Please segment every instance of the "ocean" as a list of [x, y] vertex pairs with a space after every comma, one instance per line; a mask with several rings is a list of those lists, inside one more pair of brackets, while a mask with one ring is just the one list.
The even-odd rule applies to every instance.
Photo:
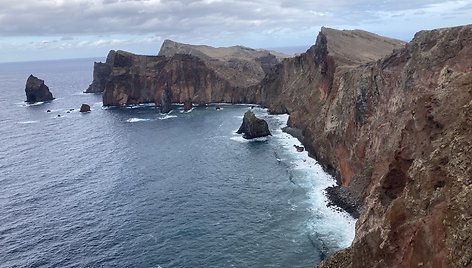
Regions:
[[[2, 140], [0, 149], [0, 267], [307, 267], [312, 267], [327, 255], [350, 244], [354, 236], [355, 220], [346, 214], [327, 207], [323, 189], [336, 183], [306, 152], [298, 153], [293, 145], [300, 145], [299, 141], [280, 130], [287, 122], [288, 115], [270, 115], [264, 109], [247, 105], [222, 105], [219, 111], [212, 105], [183, 112], [183, 106], [177, 106], [169, 115], [162, 115], [154, 105], [113, 108], [103, 108], [100, 95], [82, 93], [92, 78], [93, 59], [70, 60], [0, 64], [0, 133]], [[272, 136], [249, 141], [235, 133], [242, 121], [243, 114], [251, 107], [258, 117], [268, 120]], [[56, 99], [51, 102], [29, 105], [25, 103], [25, 82], [30, 73], [44, 80]], [[92, 106], [91, 113], [82, 114], [78, 111], [82, 102]]]

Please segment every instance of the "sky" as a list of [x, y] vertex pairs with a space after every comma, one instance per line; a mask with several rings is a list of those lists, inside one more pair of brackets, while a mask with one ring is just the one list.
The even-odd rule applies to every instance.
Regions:
[[314, 43], [321, 26], [339, 29], [362, 29], [382, 35], [408, 41], [420, 30], [455, 26], [472, 23], [472, 0], [300, 0], [42, 0], [0, 0], [0, 62], [24, 61], [105, 56], [112, 49], [121, 49], [136, 53], [152, 55], [157, 54], [163, 41], [167, 39], [185, 43], [218, 46], [242, 45], [255, 48], [308, 47]]

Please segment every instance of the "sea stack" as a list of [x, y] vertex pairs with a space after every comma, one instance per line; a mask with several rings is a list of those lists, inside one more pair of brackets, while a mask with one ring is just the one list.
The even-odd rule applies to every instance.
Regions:
[[50, 101], [54, 99], [54, 98], [48, 87], [44, 84], [44, 80], [42, 80], [32, 75], [30, 75], [27, 80], [25, 88], [26, 98], [26, 102], [31, 103], [46, 101]]
[[91, 109], [90, 105], [86, 104], [82, 104], [80, 110], [81, 114], [82, 113], [90, 112], [91, 110]]
[[246, 139], [250, 139], [267, 136], [271, 134], [269, 130], [267, 122], [264, 120], [256, 117], [254, 113], [250, 111], [247, 111], [244, 116], [243, 121], [238, 131], [236, 132], [239, 134], [245, 134], [242, 136]]
[[184, 110], [185, 112], [190, 111], [193, 107], [192, 101], [191, 100], [188, 100], [184, 101]]
[[161, 113], [169, 113], [172, 109], [171, 105], [172, 105], [172, 94], [170, 86], [167, 84], [166, 83], [165, 89], [162, 91], [161, 96]]

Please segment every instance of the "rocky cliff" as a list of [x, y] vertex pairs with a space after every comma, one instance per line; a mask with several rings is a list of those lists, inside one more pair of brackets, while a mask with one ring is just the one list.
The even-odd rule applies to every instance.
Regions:
[[290, 113], [288, 126], [302, 130], [301, 137], [306, 149], [339, 181], [338, 191], [329, 191], [334, 197], [340, 193], [350, 200], [345, 205], [355, 214], [360, 214], [356, 227], [356, 235], [351, 247], [336, 253], [321, 263], [319, 267], [472, 267], [472, 259], [472, 182], [472, 25], [419, 32], [409, 44], [360, 31], [340, 31], [323, 28], [317, 38], [315, 45], [302, 55], [284, 60], [266, 74], [261, 82], [245, 87], [233, 85], [203, 58], [191, 52], [184, 55], [172, 52], [167, 56], [139, 56], [119, 51], [115, 55], [111, 78], [104, 93], [104, 105], [139, 103], [146, 101], [160, 102], [159, 98], [166, 83], [171, 86], [173, 102], [182, 102], [191, 98], [194, 102], [243, 102], [260, 103], [276, 113]]
[[328, 260], [320, 267], [472, 267], [472, 210], [469, 205], [472, 199], [472, 26], [460, 27], [419, 32], [406, 47], [381, 60], [348, 70], [337, 70], [328, 99], [329, 105], [324, 105], [323, 114], [324, 123], [318, 120], [307, 127], [306, 134], [311, 145], [323, 162], [339, 171], [340, 183], [358, 193], [364, 198], [363, 210], [357, 223], [355, 240], [350, 248]]
[[286, 60], [272, 74], [267, 76], [256, 90], [264, 104], [273, 112], [290, 112], [289, 126], [302, 129], [305, 145], [327, 170], [335, 174], [340, 185], [363, 206], [356, 228], [356, 237], [351, 247], [338, 253], [324, 261], [319, 267], [472, 267], [472, 210], [469, 205], [472, 200], [472, 25], [460, 27], [419, 32], [411, 42], [405, 45], [392, 43], [397, 48], [392, 54], [372, 62], [357, 55], [346, 60], [342, 52], [352, 48], [333, 44], [340, 37], [332, 38], [333, 32], [328, 29], [322, 29], [314, 46], [297, 58]]
[[100, 62], [96, 62], [94, 63], [93, 74], [93, 80], [89, 87], [83, 92], [88, 93], [102, 93], [104, 90], [111, 73], [113, 65], [115, 51], [110, 51], [108, 55], [105, 63]]
[[172, 103], [184, 103], [239, 102], [247, 101], [244, 89], [257, 84], [264, 78], [265, 74], [273, 69], [280, 61], [281, 55], [262, 50], [256, 50], [244, 47], [214, 48], [206, 46], [195, 46], [182, 44], [167, 40], [163, 44], [158, 56], [151, 56], [137, 55], [123, 51], [111, 51], [105, 63], [94, 63], [94, 80], [85, 92], [103, 92], [103, 102], [105, 106], [139, 104], [139, 103], [154, 102], [160, 106], [162, 93], [166, 85], [171, 89]]

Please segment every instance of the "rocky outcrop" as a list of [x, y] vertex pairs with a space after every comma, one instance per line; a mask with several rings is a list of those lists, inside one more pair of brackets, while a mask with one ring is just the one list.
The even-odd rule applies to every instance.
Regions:
[[233, 103], [240, 102], [248, 102], [245, 89], [250, 86], [254, 86], [262, 80], [267, 72], [273, 69], [280, 61], [280, 54], [275, 55], [265, 50], [256, 50], [243, 47], [215, 48], [204, 46], [195, 46], [177, 43], [168, 40], [164, 43], [158, 56], [137, 55], [123, 51], [110, 51], [106, 63], [96, 63], [94, 70], [94, 79], [87, 92], [98, 92], [103, 91], [103, 105], [108, 106], [128, 105], [153, 102], [160, 106], [162, 93], [166, 84], [172, 89], [172, 103], [184, 103], [189, 101], [196, 104], [219, 102]]
[[90, 112], [91, 110], [91, 109], [90, 105], [86, 104], [82, 104], [80, 108], [80, 111], [79, 112], [83, 113]]
[[104, 90], [111, 73], [113, 65], [114, 55], [115, 51], [111, 50], [108, 55], [105, 63], [100, 62], [96, 62], [94, 63], [93, 74], [93, 80], [89, 87], [83, 92], [88, 93], [102, 93]]
[[203, 45], [192, 45], [180, 43], [165, 39], [159, 52], [159, 56], [173, 57], [178, 54], [192, 55], [203, 61], [210, 69], [214, 71], [220, 76], [226, 79], [233, 87], [246, 87], [254, 85], [258, 83], [264, 78], [265, 74], [269, 72], [284, 58], [289, 57], [281, 53], [276, 53], [261, 49], [254, 49], [241, 46], [225, 47], [216, 48]]
[[161, 113], [169, 113], [172, 109], [172, 92], [170, 87], [167, 83], [165, 87], [165, 88], [161, 93]]
[[44, 84], [44, 80], [42, 80], [32, 75], [30, 75], [27, 80], [25, 88], [26, 98], [26, 102], [31, 103], [47, 101], [50, 101], [54, 99], [54, 98], [48, 87]]
[[273, 73], [267, 76], [256, 90], [261, 96], [261, 102], [274, 112], [290, 112], [289, 126], [302, 129], [305, 148], [318, 159], [321, 164], [338, 179], [340, 188], [331, 192], [348, 198], [346, 204], [353, 206], [352, 200], [357, 200], [363, 205], [356, 227], [356, 235], [351, 247], [335, 254], [323, 262], [319, 267], [467, 267], [472, 265], [472, 210], [468, 204], [472, 201], [472, 120], [472, 25], [460, 27], [419, 32], [410, 43], [395, 45], [393, 53], [375, 61], [359, 59], [359, 55], [347, 59], [343, 55], [352, 47], [332, 46], [338, 32], [323, 28], [314, 47], [298, 57], [284, 61]]
[[244, 115], [242, 124], [241, 125], [237, 132], [239, 134], [243, 134], [244, 139], [250, 139], [267, 136], [271, 134], [269, 130], [267, 122], [264, 120], [256, 117], [254, 113], [250, 111], [247, 111]]

